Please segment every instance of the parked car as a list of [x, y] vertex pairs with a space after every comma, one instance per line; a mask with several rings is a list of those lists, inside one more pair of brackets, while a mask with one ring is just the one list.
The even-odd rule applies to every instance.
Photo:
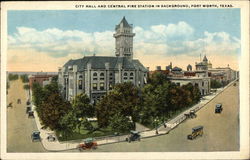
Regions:
[[51, 142], [55, 141], [56, 139], [56, 137], [52, 135], [49, 135], [47, 138], [48, 141]]
[[40, 132], [38, 131], [33, 131], [31, 135], [32, 142], [37, 141], [41, 141]]
[[140, 141], [140, 138], [141, 136], [138, 131], [130, 131], [130, 135], [126, 138], [126, 142], [127, 140], [130, 144], [131, 141]]
[[199, 126], [192, 128], [192, 134], [189, 134], [187, 137], [187, 139], [192, 140], [196, 138], [198, 136], [202, 136], [203, 134], [203, 126]]
[[26, 105], [30, 105], [31, 104], [29, 100], [26, 102]]
[[88, 149], [97, 149], [97, 142], [95, 142], [94, 138], [86, 138], [88, 139], [84, 139], [84, 143], [78, 145], [77, 148], [80, 150], [78, 151], [82, 151]]
[[198, 116], [196, 115], [194, 110], [189, 110], [191, 111], [187, 114], [183, 114], [187, 117], [185, 118], [196, 118]]
[[34, 112], [33, 111], [29, 111], [28, 114], [28, 118], [34, 118]]
[[26, 114], [27, 114], [32, 110], [31, 107], [32, 106], [27, 106], [26, 109]]
[[215, 113], [221, 113], [223, 109], [222, 106], [222, 104], [218, 103], [217, 105], [216, 103], [215, 109]]

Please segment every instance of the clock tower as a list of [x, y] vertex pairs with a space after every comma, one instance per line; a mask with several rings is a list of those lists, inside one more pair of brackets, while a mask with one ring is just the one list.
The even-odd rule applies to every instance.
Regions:
[[113, 35], [116, 40], [115, 49], [115, 53], [117, 57], [127, 57], [131, 59], [133, 58], [133, 38], [135, 35], [135, 33], [133, 33], [133, 29], [132, 24], [128, 24], [128, 23], [124, 16], [123, 18], [119, 24], [117, 25], [116, 26], [115, 30], [115, 34]]

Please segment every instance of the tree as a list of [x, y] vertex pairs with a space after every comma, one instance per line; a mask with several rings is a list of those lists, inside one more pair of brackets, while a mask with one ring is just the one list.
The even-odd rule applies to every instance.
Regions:
[[130, 130], [133, 128], [133, 124], [128, 117], [125, 116], [118, 112], [119, 113], [115, 113], [112, 117], [112, 122], [111, 120], [109, 126], [111, 127], [113, 131], [120, 132], [122, 133]]
[[19, 78], [18, 74], [10, 74], [12, 73], [8, 74], [8, 77], [9, 81], [16, 80]]
[[152, 74], [151, 78], [149, 78], [149, 84], [154, 85], [152, 86], [156, 86], [161, 85], [167, 81], [169, 81], [169, 80], [166, 74], [164, 74], [160, 72], [156, 72]]
[[41, 85], [38, 83], [33, 83], [32, 88], [32, 99], [36, 107], [36, 111], [37, 111], [39, 117], [40, 117], [41, 109], [41, 105], [43, 102], [45, 98], [44, 95], [45, 94], [43, 89]]
[[162, 117], [162, 121], [166, 120], [163, 118], [168, 114], [169, 108], [169, 90], [170, 84], [167, 80], [160, 85], [157, 85], [155, 86], [151, 84], [146, 85], [143, 90], [143, 108], [141, 114], [141, 120], [143, 124], [148, 125], [153, 125], [153, 120], [157, 118], [155, 117]]
[[58, 89], [58, 85], [56, 82], [52, 82], [52, 83], [47, 85], [43, 88], [40, 84], [36, 83], [34, 83], [32, 87], [34, 104], [36, 105], [36, 110], [41, 121], [43, 125], [43, 128], [48, 128], [48, 127], [52, 130], [56, 130], [61, 129], [60, 122], [60, 121], [72, 108], [70, 103], [65, 101], [64, 100], [60, 94]]
[[22, 87], [26, 90], [29, 90], [30, 88], [31, 87], [27, 84]]
[[29, 79], [27, 74], [23, 74], [25, 75], [21, 75], [20, 77], [23, 83], [25, 83], [29, 82]]
[[93, 105], [91, 103], [90, 105], [90, 100], [88, 96], [86, 94], [82, 93], [78, 95], [73, 99], [72, 104], [73, 109], [76, 114], [77, 117], [79, 118], [94, 117], [95, 115], [95, 109]]
[[211, 88], [221, 88], [223, 85], [224, 84], [216, 80], [211, 80]]
[[69, 112], [65, 114], [62, 118], [60, 118], [59, 122], [59, 126], [60, 126], [57, 130], [63, 134], [63, 136], [67, 136], [66, 137], [73, 133], [73, 132], [77, 125], [79, 121], [78, 120], [76, 117], [75, 113], [73, 111], [69, 111]]
[[127, 117], [131, 117], [134, 124], [139, 120], [139, 114], [141, 107], [141, 101], [139, 95], [139, 89], [130, 82], [125, 82], [127, 83], [123, 83], [115, 85], [113, 90], [107, 94], [104, 98], [99, 101], [96, 106], [96, 113], [98, 121], [98, 125], [101, 127], [106, 127], [110, 124], [113, 119], [112, 118], [115, 114], [120, 113], [122, 116]]
[[48, 127], [52, 130], [57, 130], [62, 128], [61, 124], [60, 126], [60, 121], [64, 116], [68, 114], [71, 109], [71, 106], [69, 102], [65, 102], [59, 93], [53, 93], [44, 100], [46, 101], [43, 101], [40, 107], [40, 119], [42, 120], [43, 128], [48, 128]]

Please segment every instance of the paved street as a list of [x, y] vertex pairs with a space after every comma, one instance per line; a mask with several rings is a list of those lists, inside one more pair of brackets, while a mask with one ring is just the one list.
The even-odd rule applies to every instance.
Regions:
[[[126, 151], [130, 152], [137, 151], [150, 151], [154, 152], [159, 151], [235, 151], [239, 150], [239, 87], [237, 83], [237, 86], [231, 86], [207, 104], [204, 108], [197, 112], [197, 118], [193, 119], [188, 119], [173, 130], [169, 134], [152, 138], [142, 139], [141, 142], [135, 142], [129, 143], [125, 142], [112, 144], [103, 145], [98, 147], [97, 152], [121, 152]], [[191, 128], [199, 125], [204, 125], [204, 132], [203, 136], [198, 138], [194, 140], [187, 140], [187, 135], [191, 133]], [[223, 110], [221, 114], [214, 114], [214, 108], [216, 103], [223, 103]]]
[[[45, 150], [40, 142], [32, 142], [30, 136], [33, 130], [37, 130], [36, 124], [33, 118], [30, 119], [28, 118], [26, 112], [25, 114], [26, 108], [26, 93], [23, 88], [23, 84], [21, 80], [19, 79], [20, 80], [12, 81], [10, 82], [10, 86], [9, 93], [7, 97], [7, 103], [8, 105], [11, 101], [13, 104], [13, 108], [8, 108], [7, 111], [7, 152], [45, 152]], [[20, 98], [21, 100], [21, 104], [17, 104], [17, 99]]]

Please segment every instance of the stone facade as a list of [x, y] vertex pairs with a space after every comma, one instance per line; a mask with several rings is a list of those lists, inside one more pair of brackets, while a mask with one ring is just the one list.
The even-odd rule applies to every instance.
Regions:
[[172, 77], [170, 78], [171, 82], [176, 83], [176, 84], [181, 86], [190, 83], [194, 86], [197, 86], [199, 89], [202, 96], [208, 95], [210, 92], [211, 89], [210, 82], [211, 84], [210, 79], [209, 77], [184, 77], [180, 78], [176, 77]]
[[116, 26], [116, 33], [113, 35], [116, 39], [116, 51], [115, 53], [116, 57], [94, 56], [86, 56], [82, 58], [75, 60], [69, 60], [63, 67], [59, 68], [58, 80], [60, 85], [62, 86], [62, 93], [66, 100], [70, 100], [77, 95], [81, 93], [87, 94], [90, 98], [92, 102], [95, 102], [105, 95], [108, 91], [112, 89], [115, 84], [125, 82], [131, 82], [139, 87], [143, 87], [146, 82], [148, 70], [137, 60], [133, 59], [133, 38], [135, 34], [132, 31], [132, 26], [128, 24], [124, 16], [120, 24]]

